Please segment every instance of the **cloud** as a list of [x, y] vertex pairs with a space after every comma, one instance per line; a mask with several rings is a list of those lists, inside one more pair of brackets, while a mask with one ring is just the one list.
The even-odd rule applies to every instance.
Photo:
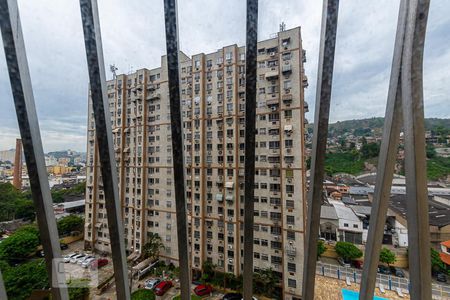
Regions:
[[[38, 115], [40, 121], [45, 151], [69, 148], [83, 151], [86, 147], [87, 100], [88, 80], [79, 7], [78, 1], [62, 0], [37, 0], [31, 1], [19, 0], [19, 5]], [[331, 121], [384, 115], [392, 57], [399, 1], [384, 0], [376, 1], [340, 1], [338, 28], [332, 98]], [[153, 68], [160, 66], [160, 58], [165, 52], [165, 40], [163, 6], [163, 0], [142, 1], [98, 0], [99, 4], [105, 65], [116, 64], [122, 74], [142, 68]], [[245, 45], [245, 1], [239, 0], [218, 1], [204, 0], [179, 1], [179, 15], [180, 48], [189, 55], [213, 52], [226, 45], [234, 44]], [[282, 0], [278, 1], [259, 1], [259, 40], [266, 39], [278, 31], [280, 22], [284, 22], [288, 28], [302, 26], [303, 47], [307, 50], [307, 61], [305, 68], [310, 84], [305, 94], [311, 110], [306, 117], [313, 122], [320, 29], [322, 9], [322, 1], [308, 0]], [[450, 117], [450, 80], [447, 69], [450, 64], [450, 3], [445, 0], [433, 0], [431, 3], [424, 61], [424, 82], [425, 112], [427, 116]], [[18, 134], [17, 125], [3, 50], [0, 49], [0, 149], [12, 147]]]

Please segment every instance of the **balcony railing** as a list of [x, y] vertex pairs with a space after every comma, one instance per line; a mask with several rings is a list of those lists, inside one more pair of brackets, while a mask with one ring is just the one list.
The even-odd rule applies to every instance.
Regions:
[[[394, 167], [400, 129], [403, 125], [405, 133], [405, 143], [408, 208], [407, 215], [410, 250], [409, 263], [416, 268], [410, 273], [411, 283], [410, 291], [412, 299], [431, 299], [430, 249], [428, 231], [428, 212], [425, 167], [425, 149], [422, 72], [424, 41], [429, 5], [429, 0], [401, 0], [382, 142], [369, 232], [361, 283], [361, 299], [372, 299], [375, 286], [376, 272]], [[61, 256], [56, 225], [44, 161], [43, 151], [18, 9], [17, 0], [0, 0], [0, 24], [9, 75], [37, 217], [49, 279], [57, 275], [57, 266], [52, 262]], [[97, 0], [80, 0], [80, 4], [97, 140], [105, 198], [110, 238], [114, 270], [117, 298], [126, 300], [130, 298], [119, 197], [112, 134], [112, 127], [110, 122]], [[313, 151], [308, 209], [302, 299], [313, 300], [317, 255], [317, 242], [323, 186], [325, 155], [331, 96], [339, 0], [324, 0], [322, 20], [316, 102], [316, 118], [314, 122]], [[164, 0], [168, 75], [175, 192], [178, 248], [180, 269], [181, 299], [190, 299], [190, 272], [188, 250], [187, 217], [182, 139], [183, 135], [180, 102], [179, 60], [177, 8], [175, 0]], [[254, 207], [256, 85], [258, 0], [247, 0], [245, 144], [244, 258], [243, 287], [245, 300], [252, 300]], [[53, 300], [68, 299], [67, 287], [52, 284], [51, 292]], [[0, 299], [6, 299], [4, 285], [0, 273]], [[279, 77], [278, 70], [266, 74], [267, 79]], [[292, 97], [283, 96], [283, 102], [290, 103]], [[303, 76], [303, 85], [307, 87], [307, 79]], [[281, 221], [271, 216], [276, 225]], [[293, 254], [292, 249], [285, 249], [288, 253]], [[58, 282], [65, 282], [63, 278], [58, 278]]]

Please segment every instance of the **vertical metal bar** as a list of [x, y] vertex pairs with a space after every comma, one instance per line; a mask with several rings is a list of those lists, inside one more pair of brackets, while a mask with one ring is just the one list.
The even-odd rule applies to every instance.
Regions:
[[7, 296], [5, 287], [1, 271], [0, 272], [0, 299], [8, 300]]
[[116, 164], [113, 147], [112, 126], [106, 89], [106, 79], [103, 56], [100, 26], [97, 2], [96, 0], [80, 0], [80, 4], [87, 60], [90, 84], [90, 88], [95, 124], [95, 131], [98, 148], [105, 199], [110, 240], [116, 287], [117, 299], [130, 299], [130, 293], [127, 278], [127, 270], [123, 228], [120, 203], [118, 193], [118, 178]]
[[414, 266], [415, 271], [410, 274], [411, 284], [411, 299], [431, 299], [431, 282], [430, 241], [426, 164], [424, 118], [423, 95], [423, 54], [429, 6], [429, 0], [411, 0], [407, 18], [407, 24], [405, 36], [405, 45], [402, 60], [402, 103], [405, 137], [405, 159], [408, 231], [409, 255], [409, 265]]
[[246, 41], [246, 79], [245, 136], [245, 167], [244, 208], [244, 257], [243, 280], [243, 292], [244, 300], [251, 300], [253, 295], [253, 252], [254, 220], [254, 192], [255, 170], [255, 154], [256, 104], [257, 57], [257, 40], [258, 18], [258, 0], [247, 0]]
[[45, 257], [46, 265], [52, 288], [52, 298], [59, 300], [68, 298], [64, 274], [58, 271], [60, 265], [53, 260], [61, 257], [59, 239], [48, 180], [37, 114], [36, 112], [32, 88], [18, 8], [16, 0], [0, 0], [0, 25], [12, 92], [26, 161], [34, 205], [36, 210], [38, 224]]
[[186, 300], [190, 299], [190, 273], [187, 222], [187, 210], [186, 206], [184, 155], [181, 108], [180, 106], [179, 63], [178, 33], [177, 10], [177, 0], [164, 0], [165, 29], [166, 33], [166, 42], [168, 78], [170, 105], [172, 144], [174, 176], [177, 228], [177, 234], [180, 274], [181, 299]]
[[323, 0], [323, 8], [319, 60], [314, 127], [313, 146], [313, 152], [311, 164], [311, 177], [310, 190], [308, 200], [308, 213], [306, 233], [302, 295], [302, 300], [314, 300], [314, 290], [316, 269], [317, 253], [317, 243], [319, 232], [320, 215], [323, 191], [323, 185], [325, 161], [326, 144], [327, 140], [332, 84], [337, 26], [339, 2], [339, 0]]
[[365, 250], [365, 258], [362, 275], [365, 280], [361, 280], [360, 299], [364, 299], [369, 300], [373, 299], [376, 281], [377, 267], [382, 244], [382, 240], [387, 213], [397, 153], [400, 132], [402, 123], [401, 98], [401, 68], [405, 29], [408, 6], [406, 0], [402, 0], [400, 4], [393, 58], [385, 117], [384, 129], [379, 158], [377, 175], [372, 207], [369, 230]]

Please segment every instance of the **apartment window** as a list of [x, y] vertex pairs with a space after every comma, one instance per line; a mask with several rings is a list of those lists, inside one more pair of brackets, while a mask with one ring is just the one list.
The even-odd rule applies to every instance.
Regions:
[[287, 80], [283, 82], [283, 86], [285, 90], [291, 89], [292, 85], [291, 86], [291, 81], [289, 80]]
[[284, 113], [284, 117], [287, 118], [292, 118], [292, 110], [285, 110]]
[[282, 55], [282, 59], [284, 60], [288, 60], [291, 59], [291, 53], [289, 52], [284, 52]]
[[344, 223], [344, 227], [349, 227], [349, 224], [348, 223]]
[[296, 264], [294, 263], [287, 263], [287, 266], [288, 272], [296, 272]]
[[285, 140], [285, 147], [288, 148], [292, 148], [293, 146], [293, 140]]
[[289, 279], [288, 277], [288, 287], [292, 288], [296, 288], [296, 280], [294, 279]]
[[286, 208], [291, 209], [295, 208], [294, 207], [294, 200], [286, 200]]
[[286, 193], [294, 193], [294, 185], [286, 185]]
[[288, 216], [290, 215], [286, 216], [286, 220], [287, 224], [292, 225], [296, 224], [295, 223], [295, 217], [293, 216]]
[[271, 256], [271, 263], [274, 264], [281, 264], [282, 262], [282, 257], [276, 256]]

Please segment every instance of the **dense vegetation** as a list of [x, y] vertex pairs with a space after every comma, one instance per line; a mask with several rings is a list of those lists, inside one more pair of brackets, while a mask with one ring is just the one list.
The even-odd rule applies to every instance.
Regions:
[[450, 172], [450, 158], [438, 157], [434, 157], [432, 158], [427, 160], [427, 173], [428, 179], [432, 180], [436, 180], [443, 177], [447, 176]]
[[136, 291], [134, 291], [131, 295], [131, 300], [153, 300], [155, 299], [155, 295], [153, 291], [144, 289], [140, 289]]
[[19, 262], [26, 260], [30, 255], [35, 252], [37, 247], [40, 243], [39, 238], [39, 234], [37, 228], [33, 226], [24, 226], [16, 231], [16, 232], [9, 237], [3, 240], [0, 244], [0, 260], [3, 260], [13, 264]]
[[337, 152], [335, 153], [327, 153], [325, 163], [325, 170], [328, 175], [332, 175], [336, 173], [343, 173], [356, 174], [361, 173], [364, 169], [364, 159], [362, 159], [358, 153], [354, 152]]
[[[341, 135], [347, 133], [351, 133], [355, 135], [360, 136], [368, 135], [371, 130], [377, 131], [381, 133], [384, 125], [384, 118], [380, 117], [365, 119], [340, 121], [329, 125], [329, 136], [336, 136]], [[450, 119], [429, 118], [425, 118], [425, 129], [433, 132], [438, 135], [450, 133]], [[312, 127], [312, 124], [308, 125]]]
[[[204, 283], [210, 284], [237, 291], [242, 291], [243, 285], [243, 279], [242, 275], [237, 277], [230, 273], [223, 273], [215, 270], [216, 266], [208, 261], [203, 264], [201, 281]], [[263, 295], [270, 298], [280, 298], [280, 290], [279, 286], [280, 282], [280, 277], [271, 269], [263, 269], [253, 273], [253, 292], [259, 295]]]
[[0, 222], [5, 221], [9, 221], [15, 219], [34, 219], [35, 215], [35, 211], [33, 203], [31, 199], [27, 197], [27, 194], [17, 190], [14, 186], [9, 183], [0, 183]]
[[68, 197], [72, 197], [76, 196], [81, 197], [85, 194], [86, 184], [87, 183], [83, 182], [77, 184], [70, 188], [66, 189], [53, 189], [51, 193], [52, 193], [52, 198], [54, 203], [58, 203], [65, 202], [66, 198]]
[[82, 217], [75, 215], [70, 215], [65, 217], [58, 220], [57, 224], [58, 232], [60, 236], [68, 235], [72, 232], [76, 231], [81, 232], [83, 231], [84, 224], [84, 220]]
[[359, 258], [363, 256], [363, 252], [357, 247], [353, 244], [349, 242], [337, 242], [335, 246], [335, 250], [337, 254], [345, 260], [347, 261], [352, 260]]

